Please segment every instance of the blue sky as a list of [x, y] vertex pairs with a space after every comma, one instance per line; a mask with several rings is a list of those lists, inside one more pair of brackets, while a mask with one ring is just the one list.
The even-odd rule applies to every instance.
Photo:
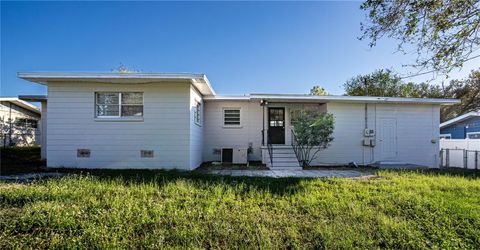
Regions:
[[[368, 73], [381, 68], [394, 69], [402, 74], [409, 71], [400, 65], [411, 63], [415, 56], [395, 53], [396, 43], [391, 40], [382, 40], [377, 47], [369, 48], [368, 43], [357, 39], [361, 34], [360, 24], [364, 19], [364, 14], [359, 8], [360, 2], [175, 2], [83, 2], [1, 2], [1, 96], [15, 96], [21, 94], [46, 94], [46, 87], [16, 78], [16, 71], [85, 71], [108, 72], [122, 63], [128, 67], [147, 72], [187, 72], [206, 73], [218, 94], [273, 93], [308, 93], [312, 85], [321, 85], [333, 94], [343, 94], [342, 84], [355, 75]], [[463, 77], [480, 64], [480, 59], [468, 63], [462, 71], [452, 73], [452, 77]], [[410, 79], [419, 82], [426, 78], [421, 77]]]

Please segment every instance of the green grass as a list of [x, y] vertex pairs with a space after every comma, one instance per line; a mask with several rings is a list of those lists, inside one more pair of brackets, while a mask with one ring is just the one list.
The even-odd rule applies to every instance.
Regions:
[[413, 248], [447, 248], [480, 249], [480, 180], [478, 174], [459, 171], [454, 172], [436, 171], [380, 171], [377, 179], [299, 179], [243, 178], [208, 176], [194, 173], [159, 171], [99, 171], [85, 172], [62, 178], [40, 181], [28, 184], [0, 183], [0, 249], [23, 248], [158, 248], [166, 247], [185, 248]]

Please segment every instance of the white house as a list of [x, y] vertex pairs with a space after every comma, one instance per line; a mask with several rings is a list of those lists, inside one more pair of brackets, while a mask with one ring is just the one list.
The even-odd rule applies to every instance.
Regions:
[[41, 144], [41, 112], [37, 107], [25, 101], [15, 97], [0, 97], [0, 147], [13, 146], [32, 146]]
[[314, 108], [333, 114], [335, 119], [334, 140], [329, 148], [321, 152], [314, 165], [336, 165], [349, 163], [368, 164], [379, 162], [398, 162], [437, 167], [439, 162], [439, 105], [458, 104], [459, 100], [373, 97], [293, 95], [255, 94], [240, 96], [221, 96], [216, 94], [205, 75], [199, 74], [115, 73], [18, 73], [20, 78], [48, 86], [47, 132], [46, 145], [48, 167], [107, 168], [174, 168], [191, 170], [208, 161], [219, 161], [239, 163], [250, 161], [261, 161], [271, 168], [300, 168], [291, 145], [292, 141], [290, 119], [291, 112], [304, 108]]

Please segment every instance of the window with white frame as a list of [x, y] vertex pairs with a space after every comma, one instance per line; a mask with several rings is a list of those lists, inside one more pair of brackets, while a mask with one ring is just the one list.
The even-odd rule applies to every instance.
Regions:
[[95, 107], [96, 117], [101, 118], [107, 118], [130, 117], [143, 117], [143, 93], [139, 92], [95, 92]]
[[201, 105], [203, 105], [199, 102], [196, 102], [194, 109], [194, 120], [197, 125], [201, 125], [201, 121], [202, 109]]
[[468, 132], [467, 135], [467, 139], [480, 139], [480, 132]]
[[224, 122], [224, 126], [239, 126], [241, 125], [241, 121], [240, 118], [241, 113], [239, 108], [225, 108], [223, 111]]
[[440, 139], [451, 139], [451, 134], [440, 134]]

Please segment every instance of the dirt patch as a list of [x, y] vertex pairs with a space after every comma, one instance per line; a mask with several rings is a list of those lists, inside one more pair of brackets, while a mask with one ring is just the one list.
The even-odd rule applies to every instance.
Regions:
[[371, 174], [373, 175], [366, 175], [355, 177], [351, 177], [351, 179], [358, 180], [384, 180], [388, 178], [386, 178], [381, 176], [375, 175]]
[[199, 168], [195, 169], [200, 171], [219, 170], [268, 170], [268, 169], [265, 164], [263, 164], [260, 162], [249, 162], [247, 166], [247, 164], [232, 164], [217, 162], [204, 162]]

